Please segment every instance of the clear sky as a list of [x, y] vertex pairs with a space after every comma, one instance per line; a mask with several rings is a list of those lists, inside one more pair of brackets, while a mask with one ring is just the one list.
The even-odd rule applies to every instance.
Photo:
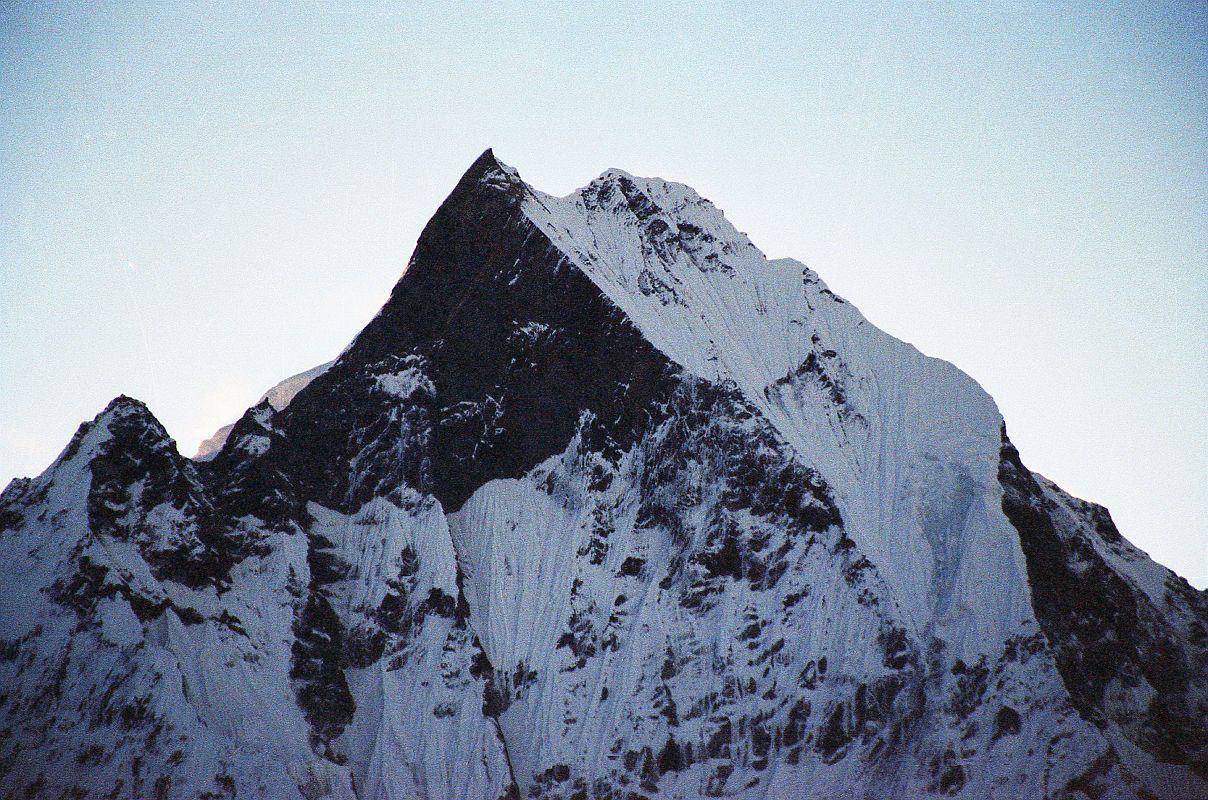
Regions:
[[799, 257], [879, 326], [969, 371], [996, 398], [1026, 463], [1077, 495], [1108, 505], [1124, 535], [1203, 588], [1208, 578], [1208, 4], [1069, 4], [904, 2], [807, 5], [598, 3], [567, 13], [562, 4], [387, 6], [305, 2], [293, 6], [115, 2], [61, 4], [15, 0], [0, 5], [0, 482], [44, 470], [76, 428], [120, 392], [145, 400], [187, 453], [280, 379], [334, 357], [375, 312], [402, 270], [423, 224], [476, 155], [488, 146], [545, 192], [566, 193], [610, 167], [687, 182], [713, 201], [769, 255]]

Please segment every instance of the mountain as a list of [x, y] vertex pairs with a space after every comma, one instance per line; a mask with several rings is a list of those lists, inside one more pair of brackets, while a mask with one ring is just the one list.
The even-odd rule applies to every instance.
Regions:
[[[302, 389], [306, 387], [313, 379], [327, 370], [333, 362], [328, 362], [292, 376], [276, 384], [261, 396], [257, 403], [268, 402], [274, 411], [282, 411]], [[192, 459], [202, 461], [211, 459], [221, 450], [235, 424], [233, 422], [219, 428], [211, 437], [201, 442]]]
[[1105, 509], [1076, 499], [1025, 467], [991, 398], [963, 372], [879, 331], [800, 262], [767, 259], [710, 204], [686, 186], [612, 170], [563, 199], [537, 192], [487, 150], [430, 220], [388, 302], [339, 357], [282, 405], [267, 398], [245, 413], [210, 460], [187, 460], [144, 404], [121, 396], [81, 429], [45, 474], [12, 482], [0, 498], [0, 793], [7, 797], [459, 798], [1186, 798], [1208, 796], [1208, 598], [1125, 541]]

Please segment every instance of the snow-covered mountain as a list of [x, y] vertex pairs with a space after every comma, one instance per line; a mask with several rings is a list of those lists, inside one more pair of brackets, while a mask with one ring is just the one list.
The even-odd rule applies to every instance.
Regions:
[[536, 192], [486, 151], [432, 218], [390, 300], [335, 362], [309, 377], [285, 404], [266, 398], [241, 417], [209, 460], [187, 460], [144, 405], [121, 396], [81, 430], [45, 474], [12, 482], [0, 499], [0, 791], [5, 797], [220, 798], [900, 798], [1187, 798], [1208, 796], [1208, 598], [1123, 540], [1105, 509], [1077, 500], [1023, 466], [992, 399], [965, 373], [879, 331], [799, 262], [767, 260], [716, 208], [685, 186], [611, 171], [563, 199]]

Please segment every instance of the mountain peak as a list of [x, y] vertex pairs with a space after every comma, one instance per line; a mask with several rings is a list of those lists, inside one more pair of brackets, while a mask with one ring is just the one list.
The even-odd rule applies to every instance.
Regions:
[[121, 395], [79, 433], [61, 463], [38, 479], [16, 483], [0, 497], [0, 675], [10, 700], [0, 704], [0, 796], [138, 796], [266, 796], [288, 798], [615, 797], [614, 786], [669, 797], [820, 795], [894, 797], [1208, 797], [1207, 599], [1129, 545], [1105, 512], [1030, 474], [1006, 439], [997, 406], [970, 377], [875, 328], [797, 261], [769, 260], [710, 203], [684, 185], [613, 169], [563, 199], [539, 193], [486, 149], [429, 221], [389, 301], [334, 363], [289, 380], [243, 416], [217, 458], [201, 466], [185, 460], [142, 402]]
[[149, 441], [170, 443], [175, 448], [175, 442], [171, 438], [166, 429], [144, 402], [124, 394], [120, 394], [112, 400], [93, 421], [90, 425], [99, 430], [108, 430], [111, 434], [117, 431], [140, 431], [139, 436]]
[[487, 148], [479, 155], [462, 176], [450, 197], [454, 197], [465, 192], [484, 186], [505, 191], [521, 191], [525, 186], [516, 170], [498, 159], [491, 148]]
[[119, 394], [110, 401], [97, 417], [117, 416], [121, 417], [135, 415], [145, 415], [153, 418], [153, 416], [145, 403], [137, 399], [124, 394]]
[[175, 450], [175, 442], [162, 424], [142, 401], [123, 394], [113, 399], [93, 421], [92, 427], [121, 442], [123, 447], [132, 448], [136, 441], [140, 448], [163, 449]]

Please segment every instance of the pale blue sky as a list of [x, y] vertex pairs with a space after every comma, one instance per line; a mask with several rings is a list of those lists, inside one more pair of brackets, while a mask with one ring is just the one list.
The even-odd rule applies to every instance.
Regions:
[[560, 5], [432, 6], [350, 12], [345, 4], [268, 5], [8, 2], [0, 10], [0, 482], [44, 469], [79, 425], [122, 391], [145, 400], [187, 452], [280, 379], [335, 356], [384, 301], [426, 220], [474, 157], [488, 145], [539, 189], [564, 194], [611, 166], [687, 182], [719, 205], [768, 255], [799, 257], [884, 329], [964, 368], [995, 396], [1026, 462], [1076, 494], [1108, 505], [1125, 535], [1202, 588], [1208, 581], [1208, 8], [1198, 4], [855, 3], [801, 11], [798, 4], [664, 6], [611, 2], [568, 13]]

